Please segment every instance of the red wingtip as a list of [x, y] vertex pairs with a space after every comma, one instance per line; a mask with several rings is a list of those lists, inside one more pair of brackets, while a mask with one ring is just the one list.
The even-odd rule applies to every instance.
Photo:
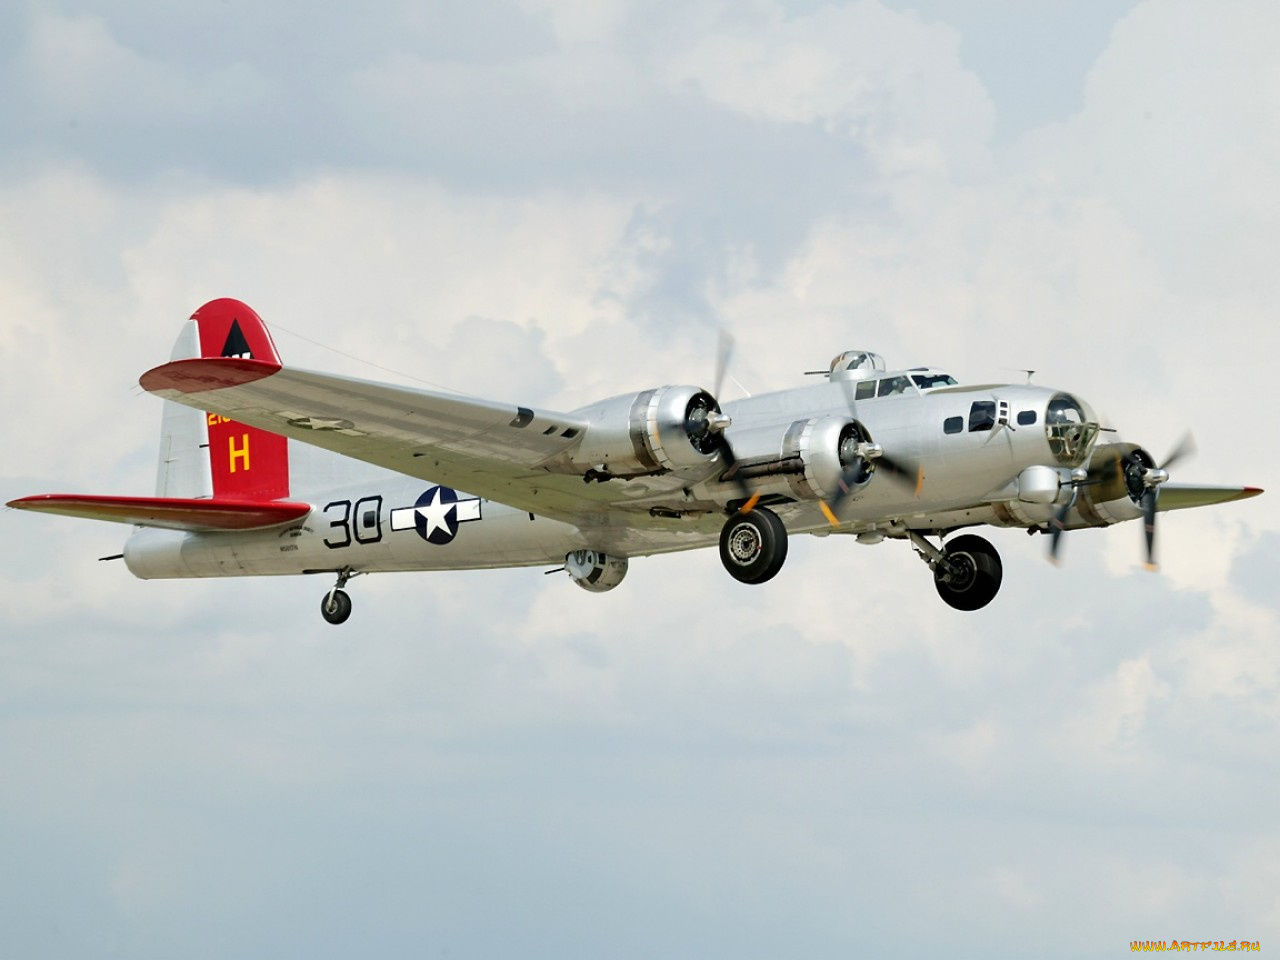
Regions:
[[305, 517], [313, 509], [309, 503], [282, 501], [244, 501], [151, 497], [124, 497], [93, 495], [46, 494], [20, 498], [7, 504], [12, 508], [44, 513], [186, 531], [233, 530], [249, 530], [279, 525]]
[[282, 368], [278, 362], [231, 358], [197, 358], [173, 361], [145, 372], [139, 379], [140, 385], [149, 392], [173, 391], [186, 394], [198, 393], [252, 383], [272, 375]]

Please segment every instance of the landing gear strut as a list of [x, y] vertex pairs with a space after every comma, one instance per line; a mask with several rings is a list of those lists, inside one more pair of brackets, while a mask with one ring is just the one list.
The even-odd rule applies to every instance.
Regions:
[[337, 580], [333, 588], [322, 598], [321, 609], [322, 616], [328, 623], [336, 625], [343, 623], [348, 619], [352, 611], [352, 602], [349, 596], [343, 589], [351, 578], [360, 574], [348, 566], [339, 571]]
[[788, 543], [786, 529], [780, 518], [767, 508], [757, 507], [751, 511], [734, 513], [724, 525], [720, 538], [720, 557], [727, 571], [740, 582], [751, 584], [763, 583], [777, 574], [785, 561]]
[[959, 536], [949, 542], [940, 550], [927, 542], [921, 535], [911, 532], [909, 536], [922, 558], [933, 570], [936, 591], [944, 602], [955, 609], [965, 611], [977, 610], [989, 604], [999, 591], [1002, 578], [1002, 565], [997, 551], [986, 539], [972, 535]]

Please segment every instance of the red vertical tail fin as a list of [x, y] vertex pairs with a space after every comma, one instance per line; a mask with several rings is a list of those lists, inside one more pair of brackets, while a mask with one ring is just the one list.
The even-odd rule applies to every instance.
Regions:
[[[290, 492], [287, 438], [212, 414], [206, 414], [208, 449], [214, 499], [271, 500], [288, 498]], [[268, 329], [256, 312], [241, 301], [225, 298], [211, 301], [197, 309], [191, 318], [198, 328], [200, 357], [239, 357], [279, 363], [279, 357]]]

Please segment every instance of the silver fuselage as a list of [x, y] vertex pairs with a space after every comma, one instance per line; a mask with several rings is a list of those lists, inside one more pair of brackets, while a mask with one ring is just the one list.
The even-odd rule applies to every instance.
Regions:
[[[597, 524], [577, 526], [290, 443], [291, 455], [310, 467], [297, 472], [312, 488], [297, 491], [313, 508], [303, 520], [256, 532], [186, 532], [138, 528], [123, 549], [128, 568], [140, 578], [282, 575], [350, 569], [362, 572], [417, 571], [560, 564], [569, 552], [589, 548], [625, 558], [715, 545], [723, 522], [728, 485], [714, 469], [696, 482], [660, 475], [608, 481], [622, 486], [623, 509], [607, 513]], [[839, 527], [832, 528], [817, 501], [796, 499], [786, 477], [760, 479], [756, 488], [773, 495], [772, 507], [792, 533], [904, 536], [907, 530], [942, 532], [969, 525], [1030, 526], [1046, 523], [1069, 484], [1072, 462], [1051, 444], [1045, 425], [1056, 390], [1025, 385], [954, 386], [859, 401], [856, 414], [883, 449], [918, 464], [923, 478], [919, 486], [877, 474], [842, 508]], [[849, 417], [849, 385], [824, 382], [725, 404], [733, 422], [726, 433], [741, 458], [773, 456], [790, 423], [817, 417]], [[983, 429], [969, 429], [975, 404], [994, 404], [1006, 419]], [[673, 491], [688, 508], [676, 516], [650, 514], [647, 501], [672, 503]], [[1121, 502], [1110, 522], [1136, 517]]]

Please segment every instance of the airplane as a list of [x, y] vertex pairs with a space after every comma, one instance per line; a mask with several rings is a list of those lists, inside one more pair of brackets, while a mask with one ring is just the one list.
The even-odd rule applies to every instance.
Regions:
[[351, 615], [348, 581], [369, 573], [557, 565], [588, 592], [618, 587], [633, 557], [716, 546], [727, 573], [744, 584], [762, 584], [780, 573], [791, 534], [844, 535], [864, 544], [906, 540], [929, 567], [940, 599], [956, 610], [976, 611], [992, 601], [1002, 584], [1002, 561], [989, 540], [962, 530], [986, 524], [1049, 535], [1049, 558], [1057, 560], [1064, 531], [1142, 519], [1147, 565], [1154, 568], [1157, 513], [1249, 498], [1264, 492], [1252, 486], [1197, 486], [1169, 483], [1169, 468], [1192, 451], [1189, 437], [1160, 464], [1140, 445], [1112, 439], [1089, 405], [1071, 393], [1029, 383], [964, 385], [936, 367], [888, 370], [882, 356], [862, 349], [842, 352], [808, 385], [719, 403], [728, 350], [722, 342], [714, 390], [669, 384], [618, 395], [566, 413], [284, 367], [268, 328], [246, 303], [225, 297], [204, 304], [184, 324], [169, 361], [141, 375], [140, 386], [165, 400], [155, 497], [45, 494], [10, 501], [13, 508], [135, 525], [118, 559], [139, 579], [314, 574], [335, 578], [320, 604], [324, 620], [339, 625]]

